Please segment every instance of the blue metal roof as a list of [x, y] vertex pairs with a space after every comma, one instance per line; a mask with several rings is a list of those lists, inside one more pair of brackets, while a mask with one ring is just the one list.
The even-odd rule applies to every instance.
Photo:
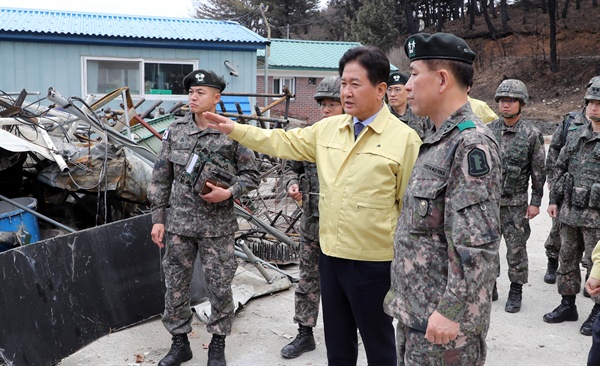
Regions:
[[243, 44], [258, 49], [268, 44], [268, 40], [255, 33], [236, 22], [205, 19], [158, 17], [106, 14], [98, 14], [75, 12], [5, 8], [0, 8], [0, 39], [20, 39], [26, 41], [57, 41], [80, 43], [101, 43], [106, 42], [114, 44], [139, 45], [140, 40], [146, 46], [156, 43], [157, 45], [175, 42], [173, 46], [188, 47], [193, 44], [205, 46], [211, 43]]

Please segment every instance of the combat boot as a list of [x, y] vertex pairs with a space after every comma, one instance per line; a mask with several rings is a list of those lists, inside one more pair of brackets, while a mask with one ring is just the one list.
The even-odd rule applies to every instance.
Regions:
[[213, 334], [212, 339], [209, 345], [208, 356], [208, 361], [207, 366], [226, 366], [225, 353], [225, 335], [221, 335]]
[[508, 299], [505, 306], [505, 311], [511, 313], [515, 313], [519, 312], [521, 308], [522, 296], [522, 284], [511, 283], [510, 290], [508, 295]]
[[302, 326], [304, 325], [299, 325], [298, 334], [295, 339], [281, 350], [281, 354], [283, 358], [290, 359], [298, 357], [305, 352], [314, 350], [316, 347], [312, 327]]
[[193, 356], [188, 339], [187, 334], [181, 334], [172, 336], [172, 345], [170, 350], [164, 358], [159, 361], [158, 366], [179, 366], [183, 362], [191, 360]]
[[548, 323], [561, 323], [565, 321], [577, 321], [578, 317], [577, 308], [575, 304], [575, 295], [564, 295], [560, 305], [551, 312], [544, 315], [543, 320]]
[[580, 329], [580, 333], [584, 335], [591, 336], [593, 331], [593, 325], [597, 317], [600, 312], [600, 305], [596, 304], [595, 304], [589, 316], [586, 320], [582, 325]]
[[492, 301], [497, 301], [499, 297], [497, 288], [497, 284], [498, 283], [494, 282], [494, 285], [492, 293]]
[[554, 258], [548, 258], [547, 270], [544, 277], [544, 282], [548, 283], [549, 284], [555, 284], [556, 282], [556, 274], [558, 267], [558, 259]]

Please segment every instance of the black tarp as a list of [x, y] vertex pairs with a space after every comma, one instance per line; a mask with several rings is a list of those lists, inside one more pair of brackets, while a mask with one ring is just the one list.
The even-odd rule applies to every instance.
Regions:
[[[151, 217], [147, 214], [23, 246], [0, 254], [0, 356], [17, 366], [24, 365], [52, 365], [100, 337], [142, 321], [162, 313], [164, 302], [164, 283], [161, 265], [161, 251], [150, 239]], [[198, 279], [197, 270], [194, 278], [196, 299], [204, 292], [203, 278]]]

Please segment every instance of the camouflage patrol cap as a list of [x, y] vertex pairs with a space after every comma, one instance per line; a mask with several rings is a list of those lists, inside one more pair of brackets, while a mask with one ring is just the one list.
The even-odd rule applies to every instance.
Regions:
[[499, 85], [496, 91], [495, 97], [495, 101], [498, 102], [501, 97], [506, 97], [519, 99], [522, 103], [527, 104], [529, 99], [528, 91], [525, 85], [522, 81], [515, 79], [506, 79]]
[[332, 77], [327, 77], [322, 80], [317, 87], [314, 99], [318, 102], [325, 98], [330, 98], [340, 102], [340, 94], [341, 78], [337, 76], [330, 76]]
[[397, 71], [393, 71], [395, 72], [390, 73], [388, 81], [388, 86], [399, 84], [401, 85], [405, 85], [408, 81], [408, 77], [404, 74]]
[[226, 85], [224, 79], [219, 76], [215, 73], [213, 71], [200, 69], [201, 70], [195, 70], [186, 76], [183, 81], [185, 90], [189, 91], [190, 87], [195, 86], [206, 86], [218, 89], [221, 93], [225, 89]]
[[588, 88], [595, 82], [600, 81], [600, 75], [596, 76], [595, 76], [591, 78], [586, 86], [586, 88]]
[[410, 36], [406, 41], [404, 45], [405, 52], [410, 61], [426, 59], [442, 59], [455, 60], [472, 64], [476, 55], [474, 51], [472, 51], [464, 40], [452, 34], [448, 33], [439, 32], [434, 34], [420, 33]]
[[589, 87], [588, 88], [584, 97], [584, 100], [588, 101], [591, 100], [596, 100], [600, 101], [600, 78], [596, 79], [598, 80], [593, 81]]

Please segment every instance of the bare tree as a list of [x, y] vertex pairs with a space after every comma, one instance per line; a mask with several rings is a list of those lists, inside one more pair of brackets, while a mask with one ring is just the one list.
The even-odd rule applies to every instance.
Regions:
[[550, 70], [554, 73], [558, 71], [557, 51], [556, 42], [556, 17], [557, 7], [556, 0], [548, 0], [548, 10], [550, 22]]
[[507, 0], [501, 0], [500, 3], [500, 9], [502, 25], [502, 31], [504, 32], [508, 32], [508, 22], [510, 19], [508, 12]]
[[497, 38], [497, 32], [490, 18], [487, 10], [488, 4], [488, 0], [480, 0], [480, 2], [485, 21], [487, 25], [490, 35], [490, 37], [494, 40], [498, 39]]

